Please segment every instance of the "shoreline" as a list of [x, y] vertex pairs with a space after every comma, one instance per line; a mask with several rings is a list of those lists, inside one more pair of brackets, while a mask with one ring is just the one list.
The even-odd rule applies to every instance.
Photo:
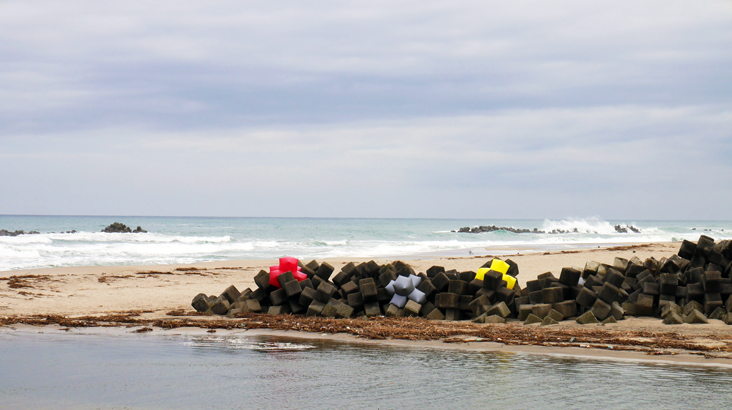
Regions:
[[[660, 319], [630, 317], [610, 325], [580, 325], [571, 319], [549, 326], [527, 325], [512, 319], [507, 324], [479, 324], [468, 321], [433, 321], [411, 318], [334, 319], [288, 315], [249, 314], [236, 318], [198, 315], [189, 303], [197, 293], [219, 294], [231, 284], [242, 290], [248, 287], [255, 288], [254, 277], [260, 270], [276, 264], [277, 260], [230, 260], [182, 265], [98, 266], [51, 268], [0, 272], [0, 332], [16, 326], [41, 326], [56, 325], [72, 329], [91, 328], [130, 327], [162, 329], [198, 328], [204, 330], [228, 331], [240, 327], [292, 332], [297, 335], [347, 333], [359, 340], [404, 340], [445, 345], [471, 345], [479, 338], [483, 347], [489, 342], [503, 345], [501, 351], [532, 351], [536, 349], [559, 349], [557, 354], [575, 355], [587, 351], [634, 352], [639, 356], [658, 355], [667, 358], [682, 355], [698, 357], [699, 361], [720, 360], [725, 364], [732, 364], [732, 327], [719, 320], [711, 320], [705, 325], [663, 325]], [[538, 253], [519, 253], [509, 257], [521, 267], [517, 278], [521, 287], [544, 272], [559, 273], [562, 267], [583, 267], [588, 260], [611, 264], [615, 257], [629, 258], [668, 257], [677, 252], [679, 244], [671, 242], [627, 245], [609, 248], [568, 250]], [[404, 258], [416, 271], [424, 271], [434, 265], [460, 271], [477, 270], [489, 257], [484, 255], [411, 260]], [[364, 262], [370, 258], [349, 258], [345, 259], [323, 259], [338, 269], [349, 262]], [[395, 260], [376, 258], [379, 263]]]
[[[234, 284], [240, 291], [248, 287], [255, 289], [254, 276], [261, 270], [267, 270], [278, 263], [276, 259], [264, 260], [233, 260], [173, 265], [133, 265], [64, 267], [0, 271], [0, 316], [57, 314], [64, 315], [85, 315], [127, 311], [133, 309], [157, 311], [162, 317], [166, 311], [177, 309], [191, 309], [190, 300], [199, 293], [218, 295], [229, 286]], [[554, 272], [557, 276], [563, 267], [583, 267], [588, 260], [612, 264], [615, 257], [631, 258], [635, 256], [644, 259], [652, 256], [658, 258], [672, 256], [679, 248], [676, 242], [639, 244], [615, 247], [533, 253], [519, 253], [509, 257], [519, 265], [518, 283], [522, 287], [542, 273]], [[404, 259], [417, 271], [423, 272], [435, 265], [459, 271], [475, 271], [490, 258], [490, 254], [467, 256], [424, 259]], [[337, 271], [349, 262], [366, 262], [372, 259], [379, 263], [390, 263], [399, 258], [335, 258], [318, 260], [330, 263]]]
[[217, 329], [214, 334], [208, 329], [192, 327], [172, 328], [174, 329], [139, 327], [97, 327], [69, 329], [56, 325], [37, 326], [20, 324], [0, 327], [0, 336], [9, 335], [32, 338], [40, 334], [54, 336], [90, 335], [105, 337], [153, 337], [238, 337], [250, 338], [271, 337], [297, 342], [313, 341], [343, 344], [353, 344], [371, 347], [388, 347], [412, 349], [437, 349], [449, 351], [507, 354], [520, 354], [548, 356], [560, 359], [591, 360], [671, 366], [689, 366], [732, 370], [732, 358], [714, 357], [685, 352], [677, 352], [666, 354], [659, 354], [639, 351], [604, 349], [588, 347], [567, 347], [528, 345], [511, 345], [499, 342], [474, 339], [461, 343], [447, 343], [441, 340], [369, 339], [344, 333], [327, 333], [264, 329]]

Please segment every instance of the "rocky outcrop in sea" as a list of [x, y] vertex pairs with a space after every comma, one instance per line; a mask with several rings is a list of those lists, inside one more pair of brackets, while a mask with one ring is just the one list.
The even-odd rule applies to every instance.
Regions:
[[[457, 230], [453, 230], [450, 232], [467, 233], [483, 233], [488, 232], [503, 231], [520, 234], [523, 233], [550, 234], [557, 234], [580, 233], [577, 227], [570, 230], [557, 229], [547, 230], [540, 230], [536, 228], [531, 229], [508, 227], [500, 227], [493, 225], [490, 226], [463, 227]], [[616, 233], [627, 233], [631, 232], [636, 233], [641, 233], [640, 229], [632, 225], [615, 225], [614, 228]], [[599, 232], [591, 232], [595, 234]]]

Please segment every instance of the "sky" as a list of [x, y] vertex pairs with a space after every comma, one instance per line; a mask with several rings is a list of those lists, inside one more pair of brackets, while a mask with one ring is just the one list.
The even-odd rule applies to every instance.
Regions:
[[564, 1], [172, 1], [0, 1], [0, 214], [452, 218], [521, 219], [601, 217], [607, 219], [732, 219], [732, 0]]

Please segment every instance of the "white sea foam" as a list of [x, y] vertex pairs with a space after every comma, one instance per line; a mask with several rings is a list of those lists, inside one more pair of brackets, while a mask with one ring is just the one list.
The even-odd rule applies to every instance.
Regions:
[[[585, 219], [571, 219], [555, 221], [549, 220], [545, 220], [541, 229], [546, 232], [551, 232], [555, 231], [564, 232], [572, 232], [590, 234], [612, 235], [618, 233], [616, 230], [614, 225], [607, 221], [602, 220], [598, 218], [587, 218]], [[618, 224], [622, 227], [636, 226], [632, 224]], [[631, 230], [629, 233], [633, 233]]]
[[[167, 228], [168, 232], [152, 232], [145, 234], [112, 234], [84, 231], [72, 234], [60, 233], [45, 233], [12, 237], [0, 237], [0, 270], [10, 270], [60, 266], [101, 265], [176, 264], [232, 259], [274, 259], [286, 255], [300, 258], [359, 257], [396, 257], [405, 255], [436, 254], [461, 250], [487, 248], [486, 253], [498, 248], [515, 247], [538, 249], [553, 247], [574, 247], [584, 244], [602, 245], [635, 242], [650, 242], [696, 240], [702, 233], [718, 239], [732, 239], [732, 222], [611, 222], [596, 218], [537, 221], [487, 221], [483, 224], [567, 232], [558, 234], [542, 233], [514, 233], [502, 231], [475, 234], [451, 232], [461, 227], [477, 221], [387, 220], [293, 220], [245, 219], [241, 224], [206, 219], [196, 220], [194, 233], [186, 231], [185, 225], [169, 219], [156, 220], [159, 225]], [[618, 233], [613, 226], [618, 224], [638, 227], [641, 233]]]

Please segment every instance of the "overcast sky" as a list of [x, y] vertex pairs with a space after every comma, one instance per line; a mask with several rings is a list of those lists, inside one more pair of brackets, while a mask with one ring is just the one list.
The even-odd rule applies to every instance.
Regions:
[[609, 219], [732, 219], [732, 0], [572, 1], [181, 1], [0, 1], [0, 214], [159, 215], [364, 217], [531, 218], [599, 217]]

